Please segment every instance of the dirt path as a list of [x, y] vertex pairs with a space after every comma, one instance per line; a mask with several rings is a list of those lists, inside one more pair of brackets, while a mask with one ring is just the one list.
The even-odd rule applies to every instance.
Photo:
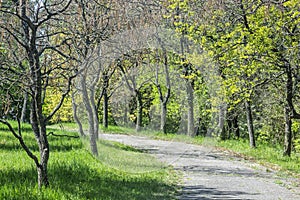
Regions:
[[285, 200], [300, 200], [299, 188], [293, 187], [296, 180], [279, 177], [276, 174], [257, 164], [254, 164], [219, 151], [213, 148], [176, 142], [154, 140], [144, 137], [121, 135], [116, 135], [104, 134], [99, 137], [104, 139], [116, 141], [142, 149], [154, 155], [160, 160], [170, 165], [184, 173], [184, 179], [182, 183], [182, 190], [179, 195], [178, 199], [183, 200], [200, 200], [219, 199], [224, 200], [239, 199], [248, 200], [246, 199], [265, 200], [276, 200], [280, 199]]

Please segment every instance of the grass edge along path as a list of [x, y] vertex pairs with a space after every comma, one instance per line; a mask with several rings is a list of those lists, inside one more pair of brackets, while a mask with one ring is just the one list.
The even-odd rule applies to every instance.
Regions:
[[282, 146], [269, 144], [268, 143], [258, 142], [257, 148], [250, 148], [248, 140], [242, 139], [230, 139], [223, 141], [213, 137], [207, 137], [197, 136], [192, 138], [183, 134], [164, 134], [160, 132], [154, 131], [143, 131], [137, 134], [134, 129], [112, 126], [107, 129], [103, 131], [106, 133], [111, 133], [130, 134], [149, 137], [153, 139], [165, 140], [174, 141], [206, 146], [213, 147], [221, 151], [226, 151], [236, 157], [238, 157], [255, 162], [264, 166], [272, 170], [277, 171], [279, 175], [287, 176], [288, 175], [294, 177], [300, 178], [300, 153], [293, 153], [291, 157], [283, 156]]
[[[39, 190], [37, 186], [36, 171], [32, 161], [21, 148], [17, 141], [7, 129], [0, 124], [0, 194], [0, 199], [12, 200], [25, 199], [56, 199], [111, 199], [115, 200], [132, 199], [142, 200], [155, 199], [173, 199], [176, 194], [178, 177], [172, 168], [168, 167], [161, 167], [159, 164], [153, 165], [153, 161], [150, 157], [143, 160], [143, 165], [148, 166], [148, 168], [143, 169], [143, 166], [138, 166], [139, 162], [135, 162], [133, 169], [139, 170], [138, 172], [128, 171], [131, 167], [126, 165], [121, 168], [108, 164], [102, 162], [90, 154], [82, 140], [75, 138], [59, 137], [49, 136], [49, 140], [51, 151], [48, 169], [49, 175], [50, 187]], [[120, 155], [125, 153], [127, 156], [132, 153], [137, 156], [138, 152], [132, 148], [116, 143], [105, 143], [99, 145], [99, 152], [108, 151], [114, 151], [114, 153], [106, 152], [112, 158], [116, 157], [114, 165], [122, 162]], [[37, 147], [29, 125], [23, 125], [23, 134], [26, 142], [31, 149], [33, 149], [35, 154], [38, 154]], [[77, 132], [63, 131], [51, 128], [49, 131], [55, 131], [56, 134], [62, 134], [77, 135]], [[151, 161], [150, 167], [144, 162]], [[107, 149], [100, 149], [105, 145]]]

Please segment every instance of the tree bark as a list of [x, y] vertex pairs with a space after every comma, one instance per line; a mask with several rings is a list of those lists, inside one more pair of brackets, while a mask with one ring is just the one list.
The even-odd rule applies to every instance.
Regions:
[[292, 132], [291, 128], [292, 124], [292, 116], [294, 111], [293, 100], [293, 82], [292, 71], [291, 67], [289, 63], [286, 63], [286, 73], [287, 77], [286, 84], [286, 97], [285, 116], [285, 129], [284, 146], [284, 150], [283, 155], [287, 156], [291, 156], [292, 146]]
[[166, 134], [167, 132], [166, 126], [167, 112], [167, 104], [169, 100], [171, 93], [171, 84], [169, 72], [168, 63], [168, 58], [166, 50], [163, 48], [164, 69], [165, 75], [165, 79], [166, 83], [167, 91], [164, 98], [163, 95], [162, 90], [159, 83], [159, 79], [158, 75], [159, 73], [158, 64], [156, 67], [156, 86], [158, 90], [159, 94], [160, 101], [161, 105], [161, 121], [160, 130], [164, 133]]
[[165, 103], [161, 103], [161, 124], [160, 129], [163, 133], [167, 133], [166, 125], [167, 113], [167, 104]]
[[288, 105], [287, 107], [286, 105], [285, 110], [285, 129], [284, 146], [284, 150], [283, 155], [286, 156], [291, 156], [292, 148], [292, 127], [291, 111]]
[[187, 85], [186, 90], [187, 94], [188, 110], [188, 118], [187, 135], [193, 137], [195, 136], [195, 132], [194, 127], [195, 129], [194, 122], [194, 96], [193, 89], [192, 85], [189, 80], [186, 80]]
[[233, 125], [234, 133], [236, 138], [240, 138], [240, 132], [238, 122], [238, 115], [235, 115], [233, 119]]
[[142, 111], [143, 107], [142, 100], [142, 96], [140, 92], [138, 91], [136, 91], [136, 95], [137, 107], [137, 114], [136, 118], [137, 116], [136, 123], [136, 130], [137, 132], [141, 131], [142, 123]]
[[108, 128], [108, 97], [106, 89], [104, 89], [103, 98], [103, 126], [104, 128]]
[[226, 113], [227, 107], [226, 103], [222, 102], [221, 101], [219, 108], [220, 106], [219, 111], [218, 125], [219, 131], [219, 137], [222, 139], [220, 140], [225, 140], [226, 138], [225, 121], [226, 117]]
[[[94, 117], [95, 117], [93, 110], [93, 105], [92, 107], [91, 102], [92, 101], [95, 99], [91, 99], [91, 97], [92, 96], [89, 96], [86, 85], [86, 74], [81, 74], [81, 87], [82, 92], [83, 100], [87, 113], [88, 117], [89, 129], [90, 142], [90, 146], [92, 154], [97, 156], [98, 154], [98, 152], [96, 140], [97, 138], [95, 130], [95, 121]], [[90, 102], [90, 98], [91, 100]], [[98, 120], [98, 117], [97, 118]]]
[[46, 123], [45, 123], [43, 118], [41, 115], [41, 102], [37, 101], [41, 98], [41, 93], [37, 92], [38, 90], [37, 90], [34, 96], [36, 99], [32, 100], [31, 113], [30, 119], [32, 128], [37, 142], [38, 144], [40, 156], [40, 163], [36, 163], [36, 165], [38, 176], [38, 185], [40, 189], [43, 186], [48, 186], [49, 184], [47, 169], [47, 166], [50, 154], [49, 145], [46, 132]]
[[82, 124], [77, 114], [78, 106], [76, 103], [74, 95], [75, 95], [73, 92], [72, 96], [72, 100], [73, 116], [75, 121], [78, 126], [78, 130], [81, 136], [84, 137], [85, 135]]
[[247, 119], [247, 123], [248, 129], [249, 139], [250, 147], [252, 148], [256, 148], [255, 136], [253, 122], [252, 112], [251, 105], [250, 101], [246, 101], [245, 103]]
[[20, 120], [21, 122], [25, 122], [27, 108], [28, 98], [28, 94], [26, 90], [24, 93], [24, 98], [22, 108]]
[[109, 75], [108, 77], [107, 73], [103, 73], [103, 94], [102, 92], [103, 96], [103, 126], [104, 128], [108, 128], [108, 101], [109, 97], [108, 96], [107, 89], [109, 85]]
[[93, 119], [94, 131], [95, 139], [98, 140], [99, 136], [99, 120], [96, 106], [95, 99], [95, 85], [93, 85], [90, 92], [90, 98], [92, 113]]

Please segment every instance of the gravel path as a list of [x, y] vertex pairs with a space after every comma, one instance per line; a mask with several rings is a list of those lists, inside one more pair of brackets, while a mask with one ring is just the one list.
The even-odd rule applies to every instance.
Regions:
[[144, 137], [111, 134], [103, 134], [99, 136], [104, 139], [116, 141], [142, 149], [154, 155], [160, 160], [172, 166], [177, 170], [183, 171], [184, 179], [182, 183], [182, 189], [178, 198], [180, 200], [208, 200], [213, 199], [228, 200], [239, 199], [246, 200], [250, 199], [261, 200], [300, 200], [299, 188], [295, 187], [297, 179], [290, 179], [279, 177], [273, 172], [257, 164], [252, 163], [212, 148], [178, 142], [154, 140]]

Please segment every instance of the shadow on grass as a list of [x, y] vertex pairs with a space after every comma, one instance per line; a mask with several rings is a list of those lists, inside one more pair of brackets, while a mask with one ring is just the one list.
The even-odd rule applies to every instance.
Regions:
[[[70, 151], [75, 149], [79, 149], [83, 147], [80, 138], [67, 138], [51, 137], [52, 136], [48, 137], [51, 152], [66, 151]], [[4, 151], [16, 151], [23, 150], [23, 149], [19, 143], [17, 138], [16, 138], [12, 135], [10, 136], [6, 135], [2, 137], [0, 135], [0, 149]], [[25, 143], [30, 150], [34, 152], [40, 151], [39, 150], [39, 149], [35, 139], [34, 140], [34, 136], [31, 136], [27, 134], [23, 136]]]
[[[75, 149], [82, 148], [82, 144], [80, 143], [75, 144], [73, 143], [69, 143], [65, 142], [61, 144], [51, 144], [51, 140], [50, 142], [50, 146], [51, 152], [55, 152], [70, 151]], [[8, 143], [1, 143], [0, 141], [0, 149], [4, 151], [18, 151], [23, 150], [23, 149], [20, 144], [16, 143], [6, 142]], [[38, 152], [39, 150], [38, 146], [34, 144], [30, 143], [31, 144], [27, 144], [28, 148], [32, 151], [34, 152]]]
[[[160, 180], [147, 175], [147, 174], [139, 176], [126, 175], [113, 170], [105, 169], [99, 163], [99, 168], [94, 168], [83, 162], [75, 161], [72, 163], [55, 163], [49, 167], [50, 188], [43, 190], [42, 195], [38, 190], [36, 186], [36, 173], [34, 168], [21, 171], [17, 171], [13, 169], [3, 172], [0, 176], [0, 181], [1, 185], [9, 185], [10, 191], [5, 193], [2, 188], [0, 191], [0, 197], [7, 199], [73, 199], [112, 199], [116, 200], [133, 199], [142, 200], [157, 199], [175, 199], [170, 194], [175, 190], [175, 186], [171, 186], [158, 181]], [[18, 188], [16, 193], [13, 188]]]
[[[30, 125], [26, 125], [28, 126], [22, 126], [21, 129], [22, 132], [32, 132], [32, 127], [31, 129]], [[0, 131], [7, 132], [5, 131], [9, 131], [9, 130], [5, 125], [1, 124], [0, 127]], [[15, 129], [15, 131], [18, 131], [17, 126], [13, 124], [13, 126]]]

